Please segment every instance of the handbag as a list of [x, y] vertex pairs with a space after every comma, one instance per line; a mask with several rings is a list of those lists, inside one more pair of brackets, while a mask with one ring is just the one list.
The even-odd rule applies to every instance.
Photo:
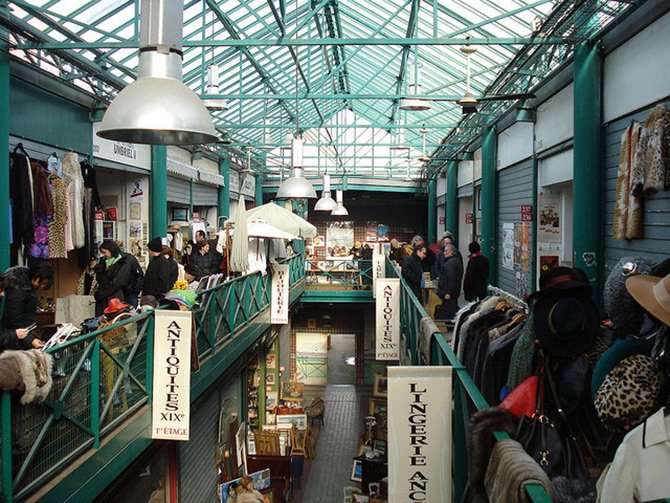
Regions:
[[578, 443], [565, 416], [556, 392], [550, 372], [548, 370], [538, 375], [539, 380], [546, 375], [562, 424], [568, 431], [564, 433], [558, 426], [546, 413], [543, 397], [543, 385], [536, 386], [536, 395], [535, 410], [532, 416], [521, 415], [514, 437], [523, 446], [525, 451], [536, 461], [549, 477], [563, 476], [569, 479], [589, 480], [588, 472]]
[[499, 407], [508, 411], [518, 418], [522, 416], [532, 417], [537, 407], [537, 394], [542, 391], [538, 389], [541, 385], [541, 374], [535, 374], [530, 376], [513, 389], [498, 406]]

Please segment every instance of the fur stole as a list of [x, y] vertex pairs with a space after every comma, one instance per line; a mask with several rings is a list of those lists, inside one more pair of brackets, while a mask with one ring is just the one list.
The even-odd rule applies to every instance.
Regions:
[[53, 363], [53, 356], [35, 349], [25, 351], [17, 350], [7, 350], [0, 354], [0, 388], [4, 391], [16, 391], [22, 394], [20, 401], [23, 405], [34, 402], [41, 403], [47, 397], [52, 385], [52, 379], [51, 375]]
[[470, 454], [470, 484], [482, 484], [493, 448], [495, 441], [493, 435], [493, 431], [505, 431], [512, 436], [516, 429], [517, 421], [516, 417], [507, 411], [498, 407], [494, 407], [475, 412], [470, 419], [470, 434], [468, 440], [469, 445], [468, 450]]

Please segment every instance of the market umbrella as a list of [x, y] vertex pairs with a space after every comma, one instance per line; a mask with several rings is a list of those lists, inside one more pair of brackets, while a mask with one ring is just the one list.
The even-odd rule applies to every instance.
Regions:
[[[289, 233], [303, 238], [314, 237], [318, 234], [315, 226], [292, 212], [274, 203], [271, 202], [251, 209], [247, 214], [248, 220], [263, 220], [271, 225]], [[226, 221], [226, 224], [233, 223], [233, 219]]]
[[236, 230], [236, 235], [233, 240], [229, 267], [230, 271], [239, 272], [243, 272], [247, 271], [249, 267], [248, 258], [249, 248], [247, 226], [247, 220], [244, 197], [241, 193], [235, 217], [233, 222]]
[[[261, 220], [252, 220], [254, 221], [247, 220], [248, 223], [247, 228], [247, 234], [249, 238], [257, 238], [280, 239], [290, 240], [297, 239], [297, 236], [282, 230]], [[231, 231], [231, 235], [235, 236], [235, 230], [234, 227]]]

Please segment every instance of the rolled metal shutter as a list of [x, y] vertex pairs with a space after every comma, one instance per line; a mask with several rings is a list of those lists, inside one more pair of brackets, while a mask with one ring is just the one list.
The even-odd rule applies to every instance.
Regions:
[[[515, 264], [513, 270], [502, 267], [503, 243], [503, 223], [521, 224], [521, 205], [534, 205], [532, 175], [532, 160], [528, 159], [508, 168], [498, 171], [498, 221], [497, 225], [498, 243], [498, 268], [497, 286], [511, 293], [521, 296], [530, 290], [531, 270], [525, 272], [521, 270], [521, 264]], [[530, 268], [532, 268], [532, 259], [533, 251], [531, 247], [530, 251], [531, 257]], [[517, 274], [520, 284], [517, 289]]]
[[184, 179], [168, 176], [167, 179], [167, 201], [170, 202], [188, 205], [190, 204], [190, 194], [189, 181]]
[[193, 183], [193, 206], [218, 206], [218, 192], [217, 187], [199, 183]]

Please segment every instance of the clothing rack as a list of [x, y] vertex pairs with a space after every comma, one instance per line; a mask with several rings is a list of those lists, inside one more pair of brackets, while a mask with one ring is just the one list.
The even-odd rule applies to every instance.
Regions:
[[527, 303], [521, 299], [502, 289], [489, 284], [488, 288], [489, 292], [493, 295], [500, 297], [516, 307], [521, 309], [528, 314], [529, 311], [529, 307]]

